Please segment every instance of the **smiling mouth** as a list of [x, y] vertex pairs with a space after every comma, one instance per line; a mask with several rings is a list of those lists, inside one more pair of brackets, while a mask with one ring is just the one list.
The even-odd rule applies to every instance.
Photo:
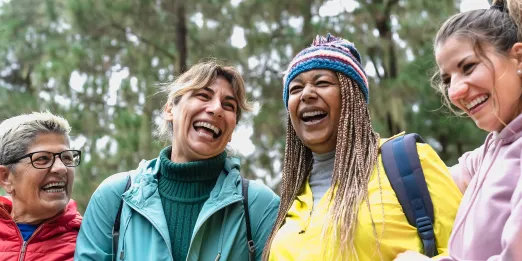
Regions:
[[468, 103], [466, 103], [464, 104], [468, 111], [471, 111], [479, 106], [483, 104], [487, 101], [489, 100], [490, 96], [489, 94], [485, 94], [476, 98]]
[[55, 182], [47, 184], [41, 187], [42, 190], [47, 193], [56, 193], [65, 192], [65, 189], [66, 183], [62, 181], [63, 182]]
[[318, 110], [316, 111], [306, 112], [302, 113], [301, 118], [302, 121], [306, 123], [311, 123], [316, 122], [321, 120], [327, 116], [327, 112]]
[[193, 124], [193, 127], [197, 132], [202, 131], [206, 134], [210, 136], [210, 135], [215, 139], [216, 139], [222, 135], [222, 131], [216, 126], [207, 122], [199, 121], [198, 121]]

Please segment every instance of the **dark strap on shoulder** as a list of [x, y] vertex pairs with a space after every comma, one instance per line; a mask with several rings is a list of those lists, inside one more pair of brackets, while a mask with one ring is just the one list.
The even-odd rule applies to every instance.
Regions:
[[249, 182], [248, 180], [241, 177], [242, 181], [242, 185], [243, 205], [245, 213], [246, 230], [247, 238], [247, 244], [249, 255], [249, 261], [254, 261], [255, 259], [255, 247], [254, 242], [252, 236], [251, 228], [249, 211], [248, 204], [248, 190]]
[[[113, 249], [112, 253], [113, 255], [112, 260], [116, 260], [118, 246], [120, 231], [120, 221], [123, 204], [123, 197], [120, 202], [120, 203], [114, 223], [112, 233], [112, 249]], [[129, 188], [131, 185], [131, 177], [129, 176], [127, 180], [126, 186], [122, 194], [126, 192]]]
[[425, 143], [421, 136], [415, 133], [411, 133], [391, 140], [383, 144], [381, 148], [382, 159], [385, 171], [405, 214], [410, 225], [415, 226], [423, 243], [424, 249], [424, 254], [430, 257], [437, 255], [437, 251], [433, 226], [434, 219], [433, 206], [418, 155], [416, 143]]

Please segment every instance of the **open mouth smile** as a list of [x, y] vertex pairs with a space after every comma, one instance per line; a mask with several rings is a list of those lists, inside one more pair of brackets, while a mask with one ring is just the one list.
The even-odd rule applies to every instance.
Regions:
[[302, 112], [300, 117], [303, 122], [307, 125], [310, 125], [318, 123], [322, 120], [328, 115], [326, 111], [320, 110], [315, 110], [311, 111], [308, 111]]
[[222, 133], [221, 129], [214, 125], [210, 123], [202, 121], [197, 121], [193, 123], [193, 127], [198, 133], [209, 136], [215, 139], [219, 138], [222, 134]]
[[49, 183], [41, 187], [42, 190], [47, 193], [56, 193], [65, 192], [66, 184], [66, 183], [62, 181], [60, 182], [55, 182]]

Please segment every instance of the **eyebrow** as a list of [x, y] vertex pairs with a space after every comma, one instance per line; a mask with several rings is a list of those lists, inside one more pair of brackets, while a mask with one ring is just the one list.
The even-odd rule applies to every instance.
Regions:
[[458, 68], [460, 69], [464, 63], [469, 57], [473, 56], [474, 55], [469, 55], [460, 60], [458, 64], [457, 63], [457, 68]]
[[[225, 100], [231, 100], [235, 102], [237, 104], [235, 105], [239, 104], [238, 100], [235, 97], [228, 95], [226, 95], [225, 98]], [[208, 87], [204, 87], [203, 90], [207, 91], [213, 94], [214, 96], [215, 92], [215, 91]]]

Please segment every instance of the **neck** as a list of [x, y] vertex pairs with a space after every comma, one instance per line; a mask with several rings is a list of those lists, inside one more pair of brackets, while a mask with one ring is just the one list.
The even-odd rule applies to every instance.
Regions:
[[36, 215], [30, 211], [27, 211], [25, 208], [15, 207], [20, 205], [20, 203], [16, 203], [16, 200], [13, 199], [13, 206], [11, 212], [11, 216], [14, 222], [17, 223], [27, 224], [34, 225], [38, 225], [42, 223], [48, 219], [54, 216], [55, 215], [48, 216], [44, 216]]

